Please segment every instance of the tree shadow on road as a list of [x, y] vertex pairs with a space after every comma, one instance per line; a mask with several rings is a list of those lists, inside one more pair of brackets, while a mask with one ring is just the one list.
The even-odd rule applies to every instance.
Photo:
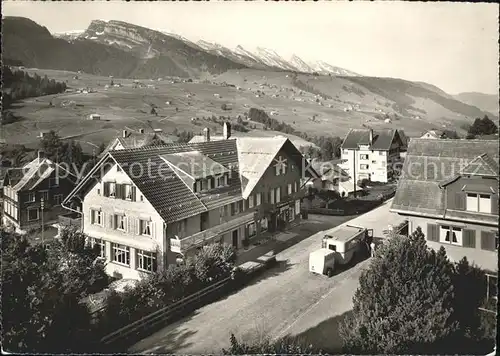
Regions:
[[168, 326], [163, 325], [164, 329], [156, 328], [157, 332], [139, 341], [128, 349], [128, 353], [141, 353], [164, 354], [171, 354], [179, 351], [180, 349], [188, 347], [192, 345], [192, 343], [188, 341], [190, 337], [194, 335], [197, 331], [184, 328], [183, 325], [198, 313], [195, 311]]
[[311, 345], [313, 350], [317, 352], [321, 351], [322, 353], [333, 354], [342, 354], [342, 340], [339, 331], [339, 324], [352, 315], [352, 311], [348, 311], [340, 315], [330, 318], [311, 328], [297, 335], [288, 335], [286, 336], [297, 340], [304, 344]]

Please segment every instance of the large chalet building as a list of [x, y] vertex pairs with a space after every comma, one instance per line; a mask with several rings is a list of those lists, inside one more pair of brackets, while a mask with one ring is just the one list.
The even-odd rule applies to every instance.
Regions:
[[209, 129], [205, 129], [205, 141], [194, 143], [176, 143], [155, 147], [116, 150], [107, 152], [93, 169], [76, 187], [66, 200], [65, 205], [75, 204], [81, 200], [82, 231], [90, 237], [93, 243], [101, 246], [101, 256], [109, 262], [106, 268], [109, 274], [124, 278], [139, 279], [146, 273], [174, 264], [180, 256], [188, 256], [205, 244], [217, 242], [230, 244], [240, 249], [249, 239], [267, 231], [283, 228], [300, 218], [300, 200], [303, 193], [299, 182], [303, 174], [316, 174], [312, 169], [303, 172], [302, 155], [288, 139], [283, 137], [265, 138], [231, 138], [229, 123], [224, 130], [229, 133], [225, 140], [210, 141]]
[[394, 176], [395, 171], [394, 167], [400, 162], [401, 158], [400, 153], [405, 148], [405, 144], [401, 138], [398, 130], [351, 129], [345, 137], [341, 147], [341, 156], [342, 162], [339, 167], [346, 171], [356, 182], [365, 179], [378, 182], [389, 182]]
[[75, 187], [76, 177], [67, 171], [61, 166], [44, 157], [43, 152], [39, 151], [37, 158], [20, 168], [11, 168], [7, 170], [3, 184], [3, 214], [2, 221], [3, 225], [12, 227], [19, 233], [23, 234], [30, 231], [39, 229], [43, 226], [57, 223], [59, 215], [67, 212], [61, 203]]
[[413, 231], [420, 226], [425, 235], [429, 246], [438, 249], [442, 246], [446, 248], [448, 255], [458, 259], [464, 257], [487, 270], [497, 272], [498, 254], [497, 256], [498, 243], [499, 145], [498, 141], [437, 139], [420, 138], [411, 140], [403, 168], [403, 172], [391, 207], [391, 211], [407, 217], [409, 222], [409, 230]]

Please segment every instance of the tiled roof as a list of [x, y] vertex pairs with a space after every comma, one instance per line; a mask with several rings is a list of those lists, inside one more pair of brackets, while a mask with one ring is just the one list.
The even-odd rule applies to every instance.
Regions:
[[287, 140], [287, 138], [278, 136], [273, 138], [252, 138], [248, 137], [237, 140], [238, 156], [238, 160], [240, 165], [239, 170], [242, 180], [243, 197], [247, 198], [251, 193], [265, 172]]
[[[226, 140], [189, 144], [171, 144], [155, 147], [146, 147], [135, 149], [112, 151], [108, 154], [114, 159], [130, 177], [134, 183], [167, 223], [179, 220], [205, 212], [207, 208], [198, 197], [184, 182], [161, 157], [167, 155], [178, 153], [197, 151], [227, 168], [232, 164], [237, 163], [236, 140]], [[239, 179], [232, 179], [231, 184], [239, 192], [241, 200], [241, 191]], [[151, 166], [151, 175], [140, 172], [141, 168], [149, 165]]]
[[222, 165], [204, 155], [198, 151], [191, 151], [185, 152], [163, 155], [161, 157], [178, 169], [186, 173], [191, 177], [195, 179], [206, 177], [207, 175], [214, 176], [229, 172], [229, 170]]
[[[242, 185], [249, 195], [267, 168], [281, 148], [285, 147], [293, 159], [301, 159], [302, 155], [290, 141], [284, 137], [262, 138], [244, 138], [194, 143], [174, 143], [161, 146], [111, 151], [106, 154], [94, 169], [75, 189], [66, 200], [71, 200], [72, 196], [81, 192], [85, 194], [84, 186], [89, 183], [91, 174], [98, 172], [98, 167], [108, 160], [115, 161], [129, 177], [164, 220], [168, 223], [184, 219], [233, 202], [246, 198], [242, 193]], [[216, 188], [202, 192], [193, 192], [192, 187], [195, 177], [205, 176], [203, 169], [189, 167], [190, 159], [200, 167], [204, 161], [210, 173], [229, 172], [228, 186]], [[216, 172], [210, 172], [212, 166], [216, 168]], [[188, 161], [188, 168], [184, 163]]]
[[498, 176], [499, 166], [497, 162], [487, 154], [482, 154], [484, 155], [479, 156], [470, 162], [464, 169], [462, 173], [465, 174], [475, 175], [490, 176]]
[[[342, 147], [344, 149], [357, 149], [359, 145], [368, 145], [371, 143], [369, 142], [370, 130], [368, 129], [351, 129], [347, 134], [343, 142]], [[373, 150], [389, 150], [392, 142], [398, 130], [387, 129], [389, 130], [373, 130], [373, 142], [369, 149]]]
[[473, 161], [485, 153], [498, 166], [498, 155], [499, 143], [495, 141], [473, 140], [430, 140], [429, 139], [411, 139], [403, 166], [402, 173], [392, 205], [391, 209], [402, 212], [444, 217], [445, 212], [444, 199], [444, 190], [439, 186], [444, 182], [449, 182]]
[[40, 159], [36, 158], [21, 168], [10, 168], [6, 174], [9, 184], [15, 191], [24, 191], [33, 189], [40, 183], [47, 178], [57, 169], [66, 172], [63, 167], [46, 158]]
[[[194, 135], [189, 142], [190, 143], [196, 143], [203, 142], [205, 141], [205, 137], [202, 135]], [[217, 135], [213, 136], [211, 134], [210, 139], [212, 141], [216, 141], [223, 140], [224, 138], [222, 135], [218, 136]]]

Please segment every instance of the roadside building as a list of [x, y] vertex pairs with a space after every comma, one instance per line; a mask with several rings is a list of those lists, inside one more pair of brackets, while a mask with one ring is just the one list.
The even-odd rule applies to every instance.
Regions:
[[290, 141], [284, 137], [236, 139], [230, 137], [230, 124], [225, 127], [229, 135], [223, 140], [211, 141], [209, 129], [205, 129], [205, 141], [195, 143], [171, 144], [155, 147], [144, 147], [132, 149], [109, 150], [66, 199], [65, 204], [81, 201], [81, 210], [83, 214], [83, 232], [90, 236], [92, 242], [101, 246], [101, 255], [109, 262], [106, 267], [107, 272], [118, 277], [141, 279], [144, 274], [176, 263], [179, 256], [188, 256], [196, 252], [197, 248], [209, 243], [224, 242], [240, 248], [252, 238], [257, 237], [264, 232], [284, 228], [300, 218], [300, 200], [303, 194], [299, 181], [302, 174], [313, 174], [311, 170], [302, 173], [302, 155]]
[[371, 181], [382, 182], [388, 182], [393, 179], [397, 167], [401, 162], [401, 158], [400, 153], [404, 146], [400, 136], [400, 130], [391, 130], [355, 129], [351, 129], [347, 134], [343, 141], [341, 148], [341, 157], [343, 161], [339, 166], [344, 170], [356, 181], [367, 179]]
[[410, 231], [414, 231], [419, 225], [425, 234], [428, 245], [436, 250], [444, 246], [450, 259], [457, 261], [463, 257], [490, 271], [497, 271], [498, 255], [498, 213], [499, 145], [498, 141], [476, 140], [437, 140], [436, 139], [411, 139], [403, 168], [403, 172], [390, 210], [408, 218]]
[[62, 206], [62, 202], [75, 186], [76, 178], [63, 167], [44, 157], [43, 152], [39, 151], [38, 157], [21, 168], [9, 168], [5, 175], [3, 187], [3, 224], [14, 228], [18, 232], [23, 234], [30, 230], [57, 223], [59, 215], [67, 212]]

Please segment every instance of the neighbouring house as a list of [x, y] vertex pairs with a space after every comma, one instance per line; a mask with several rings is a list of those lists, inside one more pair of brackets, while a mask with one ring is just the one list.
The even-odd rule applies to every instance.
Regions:
[[107, 273], [123, 278], [140, 279], [149, 272], [163, 268], [195, 253], [198, 248], [208, 243], [223, 242], [240, 248], [252, 238], [259, 237], [263, 232], [286, 228], [290, 224], [300, 219], [300, 200], [303, 194], [299, 181], [303, 174], [316, 174], [313, 170], [302, 171], [302, 155], [292, 143], [284, 137], [270, 138], [243, 138], [212, 141], [207, 128], [205, 142], [170, 144], [162, 146], [108, 151], [66, 199], [65, 204], [81, 201], [82, 223], [83, 232], [89, 236], [93, 244], [101, 245], [101, 256], [109, 262], [106, 266]]
[[101, 120], [101, 115], [97, 114], [90, 114], [88, 117], [89, 120]]
[[400, 151], [406, 146], [402, 141], [399, 130], [392, 129], [388, 130], [358, 129], [351, 129], [345, 137], [341, 147], [341, 158], [344, 162], [339, 165], [344, 170], [356, 181], [367, 179], [371, 181], [382, 182], [388, 182], [393, 179], [398, 169], [397, 165], [401, 163]]
[[22, 234], [34, 229], [38, 229], [44, 226], [58, 223], [58, 216], [67, 212], [62, 203], [75, 186], [77, 178], [63, 167], [44, 157], [43, 152], [39, 151], [38, 157], [21, 168], [11, 168], [7, 170], [4, 180], [3, 191], [3, 225], [12, 226], [18, 232]]
[[319, 174], [319, 178], [311, 179], [304, 179], [303, 183], [307, 186], [313, 187], [317, 189], [332, 190], [338, 191], [338, 185], [340, 181], [346, 181], [350, 179], [348, 173], [339, 167], [340, 160], [324, 161], [320, 161], [314, 158], [310, 163], [311, 167]]
[[410, 231], [414, 231], [419, 225], [425, 234], [428, 245], [436, 250], [444, 246], [450, 259], [456, 261], [465, 256], [470, 261], [487, 270], [497, 271], [498, 259], [498, 243], [499, 145], [498, 141], [474, 140], [450, 140], [412, 139], [409, 146], [402, 173], [392, 205], [390, 210], [408, 218]]
[[112, 140], [101, 154], [102, 155], [109, 151], [144, 147], [161, 145], [166, 144], [172, 143], [177, 141], [177, 137], [165, 135], [163, 134], [161, 129], [155, 129], [151, 131], [147, 131], [144, 129], [140, 129], [136, 131], [128, 130], [123, 130], [121, 135]]
[[337, 185], [336, 189], [340, 196], [343, 197], [353, 196], [355, 191], [356, 191], [356, 193], [360, 195], [364, 193], [365, 189], [358, 184], [354, 184], [356, 183], [351, 179], [350, 180], [342, 181], [338, 181], [338, 185]]

